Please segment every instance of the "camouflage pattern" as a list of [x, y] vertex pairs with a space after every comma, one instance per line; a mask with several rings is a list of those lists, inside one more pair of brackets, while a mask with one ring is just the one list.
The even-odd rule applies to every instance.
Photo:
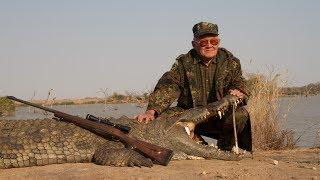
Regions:
[[208, 22], [202, 22], [195, 24], [192, 30], [194, 35], [194, 37], [200, 37], [207, 34], [218, 35], [218, 28], [217, 24], [213, 24]]
[[[202, 83], [199, 70], [199, 64], [196, 58], [196, 51], [193, 49], [186, 54], [180, 55], [176, 60], [170, 71], [166, 72], [159, 80], [154, 90], [150, 95], [149, 102], [147, 109], [151, 109], [156, 110], [159, 115], [166, 110], [174, 101], [178, 99], [178, 103], [177, 106], [182, 108], [187, 109], [201, 105], [204, 105], [202, 101], [203, 99], [200, 87]], [[219, 100], [228, 94], [230, 89], [237, 89], [247, 95], [248, 95], [241, 69], [240, 61], [224, 48], [219, 48], [216, 60], [215, 76], [212, 83], [213, 87], [210, 92], [216, 100]]]
[[203, 98], [198, 100], [200, 101], [199, 102], [198, 105], [202, 105], [204, 106], [208, 104], [206, 103], [209, 103], [217, 101], [216, 97], [215, 96], [212, 92], [214, 92], [210, 90], [214, 89], [214, 79], [217, 66], [217, 57], [213, 58], [209, 64], [207, 64], [198, 56], [195, 57], [198, 62], [197, 68], [196, 72], [200, 74], [195, 75], [202, 78], [199, 78], [198, 86], [199, 92], [199, 97]]

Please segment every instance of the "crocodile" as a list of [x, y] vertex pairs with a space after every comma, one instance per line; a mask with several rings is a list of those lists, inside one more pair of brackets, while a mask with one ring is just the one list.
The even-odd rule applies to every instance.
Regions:
[[[119, 166], [145, 166], [150, 167], [154, 164], [150, 159], [145, 157], [119, 141], [113, 137], [103, 138], [94, 133], [79, 127], [73, 124], [53, 119], [19, 120], [3, 120], [0, 120], [0, 169], [7, 168], [39, 166], [53, 164], [70, 163], [93, 162], [100, 165]], [[173, 150], [174, 154], [173, 159], [184, 159], [190, 157], [201, 157], [207, 159], [234, 160], [239, 160], [244, 158], [229, 151], [223, 151], [215, 147], [198, 143], [191, 138], [195, 125], [207, 120], [208, 116], [216, 116], [221, 114], [217, 112], [225, 111], [235, 101], [234, 97], [228, 97], [204, 107], [199, 107], [186, 110], [171, 107], [171, 111], [167, 111], [151, 122], [147, 124], [137, 122], [137, 121], [124, 116], [117, 119], [112, 118], [108, 119], [112, 122], [132, 127], [129, 135], [135, 138]]]

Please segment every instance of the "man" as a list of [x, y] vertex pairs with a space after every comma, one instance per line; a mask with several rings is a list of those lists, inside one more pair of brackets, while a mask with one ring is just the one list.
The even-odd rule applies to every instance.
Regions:
[[[193, 48], [187, 54], [183, 54], [178, 57], [170, 70], [163, 75], [158, 82], [154, 90], [150, 95], [149, 102], [145, 113], [134, 117], [140, 122], [148, 123], [153, 120], [160, 114], [169, 110], [170, 105], [178, 98], [177, 107], [185, 109], [200, 106], [205, 106], [210, 103], [217, 101], [221, 99], [228, 94], [234, 95], [241, 99], [247, 100], [248, 92], [244, 80], [239, 60], [231, 54], [228, 50], [219, 47], [220, 41], [218, 30], [218, 25], [206, 22], [201, 22], [194, 25], [193, 30], [194, 37], [192, 43]], [[231, 150], [234, 144], [233, 121], [232, 114], [229, 110], [222, 119], [214, 118], [210, 119], [204, 123], [198, 125], [195, 129], [195, 140], [205, 143], [200, 135], [205, 135], [214, 138], [218, 140], [217, 144], [220, 149], [227, 150]], [[236, 111], [236, 122], [239, 145], [240, 148], [251, 151], [252, 149], [251, 128], [249, 115], [244, 107], [239, 107]]]

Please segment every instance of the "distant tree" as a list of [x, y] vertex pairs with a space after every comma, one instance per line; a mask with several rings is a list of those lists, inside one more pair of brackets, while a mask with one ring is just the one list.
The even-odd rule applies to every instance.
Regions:
[[320, 94], [320, 82], [316, 82], [318, 83], [311, 83], [307, 85], [300, 87], [286, 87], [282, 88], [283, 92], [283, 94], [288, 95], [306, 95], [304, 96], [312, 95], [316, 95]]

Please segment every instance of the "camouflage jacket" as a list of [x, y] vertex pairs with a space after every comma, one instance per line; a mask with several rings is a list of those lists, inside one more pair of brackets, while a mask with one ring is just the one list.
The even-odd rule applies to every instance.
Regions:
[[[151, 109], [156, 110], [159, 115], [165, 110], [177, 99], [179, 100], [177, 106], [182, 108], [187, 109], [201, 105], [200, 100], [201, 99], [198, 87], [199, 81], [196, 63], [199, 63], [195, 58], [195, 50], [191, 49], [187, 54], [183, 54], [178, 57], [170, 70], [163, 75], [158, 82], [154, 90], [150, 95], [147, 110]], [[237, 89], [247, 95], [248, 95], [241, 69], [240, 61], [224, 48], [219, 48], [216, 60], [217, 61], [213, 86], [212, 90], [216, 97], [215, 99], [219, 100], [227, 94], [228, 94], [230, 89]]]

